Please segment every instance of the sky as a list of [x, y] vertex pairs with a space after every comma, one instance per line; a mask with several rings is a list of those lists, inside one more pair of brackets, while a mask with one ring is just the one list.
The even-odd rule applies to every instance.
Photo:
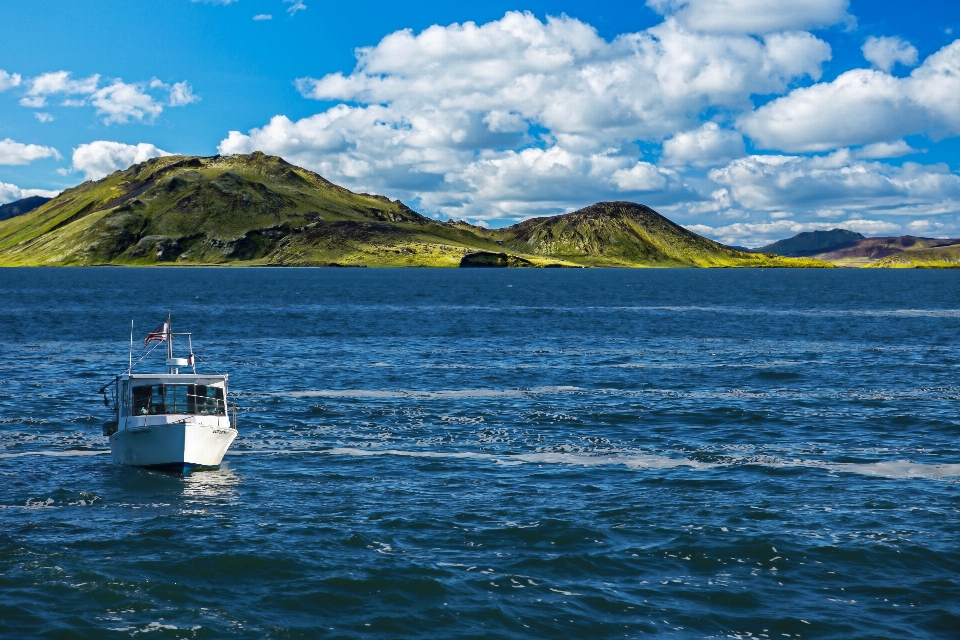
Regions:
[[0, 204], [35, 194], [48, 195], [161, 154], [273, 153], [355, 191], [387, 195], [431, 217], [499, 227], [532, 217], [569, 212], [602, 200], [628, 200], [646, 204], [687, 228], [725, 243], [754, 247], [810, 229], [846, 228], [868, 235], [960, 236], [960, 4], [954, 0], [644, 0], [515, 0], [334, 3], [317, 0], [52, 0], [0, 3]]

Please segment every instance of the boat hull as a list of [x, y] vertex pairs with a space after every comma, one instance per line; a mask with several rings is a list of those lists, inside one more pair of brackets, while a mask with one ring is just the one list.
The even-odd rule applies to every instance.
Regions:
[[163, 424], [124, 429], [116, 432], [110, 438], [112, 457], [115, 462], [125, 465], [183, 473], [195, 470], [218, 468], [227, 449], [237, 435], [237, 430], [228, 427], [203, 425], [188, 423]]

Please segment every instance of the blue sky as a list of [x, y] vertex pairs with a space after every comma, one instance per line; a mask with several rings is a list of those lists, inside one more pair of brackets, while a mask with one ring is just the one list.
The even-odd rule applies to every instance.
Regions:
[[410, 2], [322, 3], [315, 0], [54, 1], [0, 5], [0, 203], [39, 192], [53, 192], [162, 153], [212, 155], [260, 150], [282, 156], [350, 188], [399, 198], [428, 215], [500, 226], [531, 216], [564, 213], [601, 200], [626, 199], [649, 204], [679, 223], [721, 241], [752, 246], [814, 228], [846, 227], [868, 234], [960, 235], [960, 3], [935, 0], [905, 3], [855, 0], [654, 0], [629, 2]]

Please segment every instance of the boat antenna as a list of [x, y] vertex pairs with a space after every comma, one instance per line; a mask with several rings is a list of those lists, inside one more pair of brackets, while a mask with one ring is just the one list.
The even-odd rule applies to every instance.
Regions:
[[133, 347], [134, 333], [134, 322], [132, 318], [131, 322], [130, 341], [129, 355], [128, 374], [132, 372], [132, 365], [133, 367], [132, 358]]
[[[168, 309], [168, 317], [166, 325], [167, 335], [166, 334], [167, 344], [167, 354], [168, 364], [173, 358], [172, 328], [171, 321], [172, 314], [170, 309]], [[174, 371], [172, 366], [168, 366], [168, 373], [173, 375]]]

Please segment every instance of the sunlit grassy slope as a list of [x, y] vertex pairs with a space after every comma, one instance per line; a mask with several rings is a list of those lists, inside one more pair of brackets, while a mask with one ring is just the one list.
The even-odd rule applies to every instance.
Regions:
[[[462, 223], [443, 223], [427, 219], [399, 202], [380, 196], [354, 193], [276, 157], [255, 153], [225, 157], [195, 157], [173, 156], [153, 159], [69, 190], [30, 213], [0, 222], [0, 265], [117, 265], [198, 264], [393, 266], [459, 266], [465, 256], [479, 252], [508, 255], [499, 263], [520, 266], [827, 267], [827, 262], [737, 251], [685, 230], [645, 206], [625, 202], [601, 203], [567, 215], [529, 220], [505, 229], [489, 230]], [[470, 258], [464, 264], [485, 263]]]
[[867, 268], [960, 268], [960, 245], [949, 246], [903, 251], [880, 259], [868, 265]]

